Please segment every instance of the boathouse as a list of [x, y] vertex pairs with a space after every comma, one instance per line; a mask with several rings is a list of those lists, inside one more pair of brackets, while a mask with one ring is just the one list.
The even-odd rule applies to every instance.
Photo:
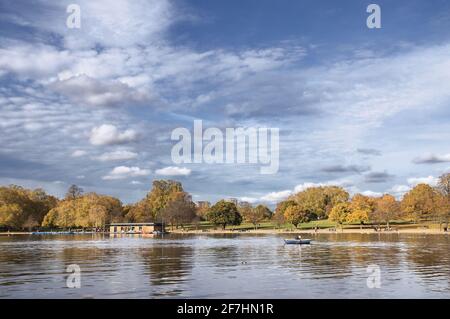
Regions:
[[155, 232], [165, 232], [165, 228], [163, 223], [113, 223], [109, 225], [110, 233], [119, 234], [151, 234]]

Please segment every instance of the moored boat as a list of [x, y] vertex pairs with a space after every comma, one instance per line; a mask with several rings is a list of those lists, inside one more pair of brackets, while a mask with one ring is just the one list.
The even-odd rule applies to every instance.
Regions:
[[61, 232], [53, 231], [44, 231], [42, 232], [33, 232], [30, 234], [35, 235], [72, 235], [76, 234], [75, 232], [71, 231], [59, 231]]

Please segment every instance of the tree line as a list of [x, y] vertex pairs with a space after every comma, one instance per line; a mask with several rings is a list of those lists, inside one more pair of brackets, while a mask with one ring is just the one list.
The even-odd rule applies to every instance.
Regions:
[[433, 187], [427, 184], [418, 184], [403, 196], [400, 201], [390, 194], [385, 194], [379, 197], [367, 196], [360, 194], [356, 194], [351, 197], [349, 193], [342, 188], [334, 186], [314, 187], [310, 188], [291, 196], [286, 200], [279, 203], [275, 211], [274, 220], [278, 225], [287, 222], [297, 227], [301, 223], [323, 219], [328, 219], [335, 222], [339, 225], [346, 223], [354, 223], [362, 225], [368, 223], [379, 226], [384, 223], [388, 229], [392, 220], [403, 220], [416, 222], [425, 221], [434, 221], [448, 228], [450, 216], [450, 174], [445, 174], [440, 177], [437, 187]]
[[369, 223], [376, 225], [386, 224], [387, 228], [392, 220], [408, 220], [416, 222], [424, 220], [433, 220], [448, 227], [450, 216], [450, 174], [441, 175], [437, 188], [426, 184], [419, 184], [412, 189], [399, 201], [393, 196], [388, 194], [378, 197], [366, 196], [362, 194], [356, 194], [352, 196], [342, 187], [334, 186], [312, 187], [297, 193], [278, 203], [274, 213], [265, 205], [252, 206], [249, 202], [236, 204], [230, 201], [221, 200], [211, 206], [197, 207], [180, 182], [171, 180], [155, 180], [152, 184], [152, 188], [143, 199], [133, 204], [124, 205], [119, 199], [110, 196], [84, 192], [80, 187], [73, 185], [69, 188], [64, 198], [60, 199], [47, 194], [41, 189], [30, 190], [14, 185], [0, 188], [0, 229], [33, 229], [38, 227], [55, 228], [101, 228], [110, 223], [117, 222], [163, 222], [173, 228], [183, 227], [188, 224], [196, 224], [205, 220], [224, 229], [228, 226], [239, 225], [244, 221], [252, 224], [256, 230], [262, 221], [270, 221], [278, 226], [288, 223], [296, 227], [305, 222], [328, 219], [340, 225], [350, 223], [363, 225]]

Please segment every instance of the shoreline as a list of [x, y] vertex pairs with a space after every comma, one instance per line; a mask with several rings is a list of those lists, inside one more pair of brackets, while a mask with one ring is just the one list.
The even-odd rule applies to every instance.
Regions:
[[[220, 234], [224, 235], [229, 234], [314, 234], [312, 235], [321, 234], [421, 234], [450, 235], [450, 232], [444, 232], [443, 230], [433, 229], [407, 228], [409, 229], [401, 229], [389, 231], [375, 231], [372, 229], [342, 229], [333, 230], [327, 229], [320, 229], [316, 231], [312, 229], [300, 229], [296, 230], [276, 229], [268, 229], [246, 230], [245, 231], [228, 229], [224, 230], [217, 230], [211, 229], [206, 231], [204, 230], [168, 230], [166, 234], [188, 234], [203, 235], [214, 234], [212, 235]], [[34, 233], [30, 232], [0, 232], [0, 236], [8, 236], [31, 235]], [[99, 232], [98, 234], [111, 234], [108, 232]], [[73, 234], [76, 235], [87, 235], [85, 233]], [[92, 236], [92, 233], [88, 234]]]
[[449, 235], [450, 232], [444, 232], [443, 230], [435, 229], [418, 229], [414, 228], [412, 229], [403, 229], [388, 231], [379, 231], [377, 232], [372, 229], [337, 229], [336, 231], [332, 231], [328, 229], [320, 229], [316, 231], [312, 229], [308, 229], [304, 230], [300, 229], [299, 230], [267, 229], [242, 231], [236, 230], [210, 230], [206, 231], [198, 230], [191, 230], [187, 231], [179, 230], [168, 231], [169, 233], [182, 234], [201, 234], [205, 235], [210, 234], [314, 234], [382, 234], [434, 234]]

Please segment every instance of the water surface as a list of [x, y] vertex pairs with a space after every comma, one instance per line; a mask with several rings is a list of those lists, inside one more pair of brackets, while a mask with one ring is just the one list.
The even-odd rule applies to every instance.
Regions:
[[[282, 235], [235, 235], [168, 235], [161, 238], [122, 237], [114, 238], [107, 235], [21, 236], [0, 236], [0, 298], [210, 298], [450, 298], [450, 240], [448, 235], [364, 234], [327, 234], [311, 235], [314, 241], [310, 246], [283, 245]], [[67, 265], [76, 264], [81, 267], [81, 289], [67, 288]], [[380, 268], [381, 288], [368, 288], [367, 279], [371, 274], [367, 272], [368, 265], [376, 265]]]

